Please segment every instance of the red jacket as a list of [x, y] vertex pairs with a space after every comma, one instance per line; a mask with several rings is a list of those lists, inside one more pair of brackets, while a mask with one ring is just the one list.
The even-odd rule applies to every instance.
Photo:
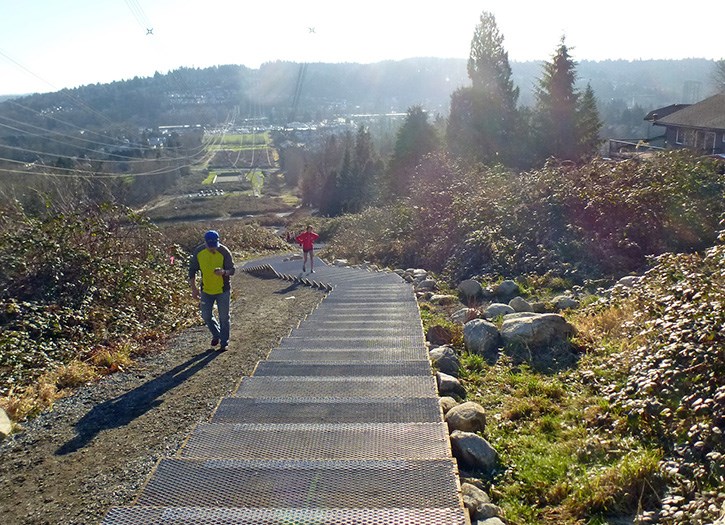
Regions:
[[313, 242], [320, 236], [314, 232], [309, 232], [305, 231], [296, 237], [295, 240], [300, 244], [301, 244], [304, 251], [308, 251], [313, 249]]

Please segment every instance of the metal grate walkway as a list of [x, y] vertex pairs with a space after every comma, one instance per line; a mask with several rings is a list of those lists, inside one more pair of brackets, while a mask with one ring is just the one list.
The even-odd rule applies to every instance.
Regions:
[[200, 423], [175, 457], [160, 460], [133, 506], [112, 508], [105, 517], [103, 525], [205, 524], [224, 525], [383, 525], [469, 525], [463, 506], [455, 461], [452, 454], [424, 341], [419, 311], [410, 285], [395, 274], [329, 266], [316, 258], [314, 274], [299, 275], [300, 262], [273, 257], [245, 265], [242, 270], [265, 277], [276, 277], [329, 291], [320, 305], [271, 352], [266, 360], [259, 362], [252, 376], [243, 378], [236, 393], [220, 401], [209, 423]]

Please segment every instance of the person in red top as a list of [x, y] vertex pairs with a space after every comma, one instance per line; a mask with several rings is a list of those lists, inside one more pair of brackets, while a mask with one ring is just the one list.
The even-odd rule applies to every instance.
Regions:
[[298, 235], [295, 239], [302, 247], [303, 251], [303, 272], [306, 272], [306, 263], [309, 254], [310, 262], [310, 272], [314, 274], [314, 263], [313, 242], [320, 236], [314, 232], [311, 225], [307, 225], [306, 231]]

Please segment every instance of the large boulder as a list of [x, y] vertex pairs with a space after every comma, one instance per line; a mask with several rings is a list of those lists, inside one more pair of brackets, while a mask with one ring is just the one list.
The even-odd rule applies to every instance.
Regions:
[[480, 404], [470, 401], [458, 405], [449, 410], [445, 416], [445, 420], [448, 425], [450, 431], [459, 430], [467, 432], [484, 432], [486, 424], [486, 416], [484, 408]]
[[555, 345], [565, 342], [575, 333], [574, 327], [558, 314], [517, 313], [505, 317], [500, 333], [504, 346], [524, 346], [528, 348], [538, 348], [546, 346]]
[[490, 357], [496, 354], [501, 340], [498, 328], [491, 322], [481, 319], [475, 319], [468, 322], [464, 325], [464, 343], [466, 348], [471, 352], [486, 357]]

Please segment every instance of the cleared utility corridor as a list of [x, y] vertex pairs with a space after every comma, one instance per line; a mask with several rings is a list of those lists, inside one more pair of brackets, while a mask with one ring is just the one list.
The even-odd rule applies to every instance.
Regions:
[[453, 457], [424, 340], [419, 311], [411, 286], [394, 273], [324, 265], [320, 259], [315, 259], [315, 274], [300, 275], [302, 261], [276, 257], [250, 262], [241, 269], [262, 277], [273, 277], [330, 291], [315, 311], [273, 349], [266, 360], [259, 362], [252, 376], [243, 378], [235, 395], [222, 399], [209, 423], [200, 423], [176, 456], [160, 460], [133, 506], [110, 508], [103, 525], [204, 524], [368, 525], [389, 524], [424, 525], [463, 525], [469, 522], [461, 500], [456, 462]]

